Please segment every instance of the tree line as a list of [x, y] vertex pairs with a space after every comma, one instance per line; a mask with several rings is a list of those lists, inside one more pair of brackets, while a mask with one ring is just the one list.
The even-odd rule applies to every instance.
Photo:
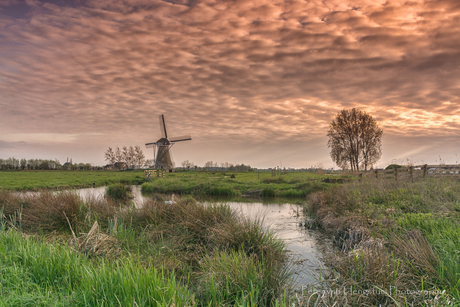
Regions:
[[105, 161], [107, 161], [110, 167], [119, 169], [128, 168], [136, 168], [134, 167], [140, 168], [144, 166], [148, 160], [145, 160], [145, 156], [140, 146], [136, 145], [135, 147], [131, 146], [130, 147], [124, 146], [121, 149], [117, 146], [114, 151], [110, 146], [106, 151], [104, 157]]
[[61, 164], [59, 160], [37, 159], [17, 159], [12, 157], [5, 159], [0, 159], [0, 169], [3, 170], [59, 170], [63, 169], [76, 170], [90, 170], [96, 168], [89, 163], [67, 163]]

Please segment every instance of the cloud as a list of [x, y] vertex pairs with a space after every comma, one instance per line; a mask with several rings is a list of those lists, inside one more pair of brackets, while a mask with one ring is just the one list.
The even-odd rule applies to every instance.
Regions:
[[[147, 141], [156, 131], [158, 114], [166, 113], [168, 122], [180, 123], [177, 134], [189, 131], [193, 134], [220, 138], [232, 135], [253, 140], [263, 138], [270, 142], [279, 142], [304, 135], [304, 139], [324, 137], [328, 123], [341, 108], [361, 107], [377, 117], [388, 133], [450, 136], [458, 133], [460, 64], [460, 7], [457, 1], [366, 1], [317, 0], [301, 1], [204, 1], [86, 0], [65, 5], [58, 1], [27, 1], [28, 16], [19, 18], [0, 18], [0, 100], [2, 128], [7, 135], [32, 133], [78, 135], [83, 139], [96, 132], [101, 143], [117, 139]], [[18, 3], [9, 1], [4, 7], [12, 7]]]

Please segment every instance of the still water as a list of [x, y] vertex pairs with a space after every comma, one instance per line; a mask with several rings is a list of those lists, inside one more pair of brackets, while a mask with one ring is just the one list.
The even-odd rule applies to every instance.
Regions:
[[[303, 221], [303, 217], [301, 205], [287, 202], [276, 203], [273, 199], [255, 202], [251, 201], [246, 202], [226, 200], [215, 198], [207, 198], [207, 201], [201, 201], [204, 205], [212, 203], [220, 203], [225, 204], [238, 211], [250, 218], [255, 218], [263, 219], [263, 224], [285, 242], [288, 254], [292, 260], [295, 283], [299, 288], [303, 285], [315, 282], [324, 267], [321, 258], [321, 249], [331, 244], [319, 231], [306, 229], [299, 224]], [[80, 189], [75, 191], [84, 199], [88, 197], [103, 197], [105, 194], [105, 187]], [[142, 195], [140, 186], [132, 186], [133, 196], [133, 201], [136, 207], [141, 207], [147, 196]]]

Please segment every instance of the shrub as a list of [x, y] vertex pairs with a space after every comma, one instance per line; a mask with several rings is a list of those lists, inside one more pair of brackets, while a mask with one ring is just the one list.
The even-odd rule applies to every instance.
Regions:
[[120, 184], [113, 184], [106, 187], [106, 195], [109, 197], [114, 200], [126, 201], [132, 198], [132, 192], [131, 187], [126, 185]]

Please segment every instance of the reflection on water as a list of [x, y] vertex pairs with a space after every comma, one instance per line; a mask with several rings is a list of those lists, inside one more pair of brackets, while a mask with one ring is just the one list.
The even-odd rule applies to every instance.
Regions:
[[[319, 275], [322, 264], [321, 259], [320, 244], [326, 244], [325, 239], [318, 231], [309, 230], [299, 225], [303, 220], [301, 207], [297, 204], [284, 203], [238, 202], [220, 202], [228, 205], [248, 217], [256, 219], [263, 218], [263, 224], [276, 234], [278, 238], [282, 239], [286, 244], [286, 248], [290, 257], [293, 261], [293, 269], [295, 276], [296, 284], [300, 287], [306, 284], [315, 282]], [[212, 203], [208, 201], [203, 203]]]
[[[299, 225], [303, 220], [302, 211], [300, 205], [305, 199], [287, 200], [282, 201], [272, 199], [256, 200], [242, 202], [241, 197], [237, 200], [233, 198], [212, 197], [207, 197], [199, 202], [204, 204], [215, 203], [220, 203], [228, 205], [232, 208], [251, 218], [263, 218], [263, 223], [281, 239], [285, 241], [287, 251], [293, 261], [293, 270], [298, 288], [305, 284], [315, 282], [319, 273], [319, 268], [322, 267], [320, 248], [326, 244], [331, 244], [317, 231], [309, 230]], [[105, 187], [80, 189], [75, 191], [84, 199], [91, 197], [104, 197], [105, 193]], [[144, 201], [148, 196], [142, 195], [140, 186], [132, 186], [133, 197], [133, 201], [136, 207], [141, 207]]]

